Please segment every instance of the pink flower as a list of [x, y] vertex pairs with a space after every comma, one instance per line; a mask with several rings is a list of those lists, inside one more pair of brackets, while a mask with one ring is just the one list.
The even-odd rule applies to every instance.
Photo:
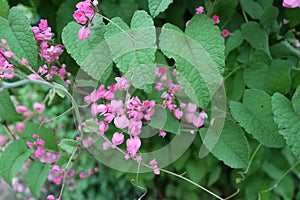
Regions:
[[285, 24], [285, 25], [289, 23], [289, 20], [287, 19], [283, 19], [283, 24]]
[[173, 110], [173, 113], [176, 119], [180, 120], [183, 114], [183, 113], [180, 109], [177, 109]]
[[55, 197], [52, 195], [48, 195], [47, 198], [47, 200], [55, 200]]
[[227, 37], [231, 34], [229, 30], [225, 29], [223, 30], [222, 31], [222, 35], [223, 37]]
[[217, 15], [213, 15], [215, 16], [212, 16], [212, 20], [213, 20], [215, 24], [219, 24], [220, 22], [219, 17]]
[[103, 143], [102, 146], [104, 150], [107, 150], [110, 146], [111, 148], [111, 143], [107, 141]]
[[161, 82], [157, 82], [159, 83], [156, 83], [155, 88], [157, 91], [160, 91], [164, 89], [164, 87]]
[[192, 123], [193, 122], [193, 118], [197, 116], [194, 115], [194, 113], [188, 113], [190, 112], [186, 113], [185, 118], [187, 121], [187, 122]]
[[53, 171], [60, 172], [61, 171], [59, 166], [58, 165], [54, 165], [52, 168]]
[[34, 106], [34, 110], [40, 113], [42, 113], [44, 110], [44, 104], [43, 104], [36, 102], [35, 101], [33, 108]]
[[105, 121], [109, 123], [111, 123], [115, 116], [116, 115], [111, 113], [107, 113], [103, 115], [105, 116], [104, 121]]
[[160, 173], [160, 169], [159, 168], [155, 168], [153, 172], [154, 172], [155, 175], [159, 175]]
[[142, 161], [142, 157], [140, 156], [136, 156], [135, 160], [136, 160], [137, 163], [140, 163]]
[[196, 14], [202, 14], [204, 10], [204, 7], [200, 6], [197, 8], [196, 9]]
[[31, 80], [40, 80], [40, 77], [38, 75], [34, 74], [30, 74], [29, 76], [28, 74], [28, 79]]
[[86, 138], [88, 139], [83, 140], [83, 145], [86, 147], [90, 146], [94, 141], [91, 137]]
[[73, 15], [74, 18], [77, 22], [78, 23], [83, 25], [86, 24], [86, 23], [88, 19], [85, 14], [82, 10], [76, 10]]
[[91, 32], [89, 28], [84, 26], [79, 30], [78, 35], [78, 36], [80, 40], [84, 40], [88, 38], [90, 36], [90, 32]]
[[39, 138], [37, 140], [37, 144], [40, 146], [44, 146], [45, 145], [45, 141]]
[[107, 123], [103, 121], [100, 121], [99, 124], [99, 130], [98, 135], [101, 136], [102, 135], [107, 131], [108, 127]]
[[115, 132], [112, 139], [112, 143], [117, 146], [118, 145], [122, 144], [124, 141], [124, 135], [121, 133]]
[[39, 24], [39, 28], [43, 31], [47, 30], [48, 28], [48, 24], [47, 20], [45, 20], [41, 19]]
[[79, 178], [82, 179], [84, 179], [86, 175], [84, 174], [86, 173], [82, 172], [79, 174]]
[[187, 108], [186, 106], [187, 112], [192, 113], [196, 112], [197, 108], [197, 105], [192, 103], [188, 103]]
[[27, 59], [24, 58], [23, 57], [21, 61], [23, 65], [28, 66], [28, 62]]
[[149, 164], [154, 167], [155, 165], [156, 167], [158, 163], [157, 163], [156, 159], [154, 159], [150, 161]]
[[166, 132], [162, 130], [159, 131], [159, 136], [163, 137], [163, 139], [166, 135]]
[[34, 153], [35, 157], [39, 158], [42, 157], [42, 156], [44, 152], [43, 148], [39, 146], [38, 145], [37, 151], [36, 149]]
[[134, 136], [136, 136], [140, 134], [141, 133], [142, 121], [133, 119], [130, 119], [129, 124], [129, 129], [128, 133]]
[[194, 117], [192, 122], [194, 126], [198, 127], [197, 128], [202, 126], [204, 124], [204, 120], [200, 117], [202, 116], [197, 116], [199, 117]]
[[93, 172], [92, 171], [91, 169], [88, 169], [88, 176], [91, 176]]
[[115, 80], [117, 81], [116, 86], [117, 89], [120, 90], [126, 90], [130, 87], [130, 83], [128, 81], [125, 77], [124, 75], [121, 77], [116, 77]]
[[141, 145], [141, 139], [140, 141], [139, 137], [135, 136], [135, 137], [127, 139], [126, 143], [127, 149], [127, 150], [131, 156], [131, 157], [135, 156], [139, 149]]
[[24, 113], [28, 111], [28, 108], [24, 106], [20, 105], [16, 107], [16, 112], [19, 113]]
[[0, 145], [3, 145], [4, 144], [6, 140], [6, 136], [2, 135], [0, 135]]
[[300, 0], [284, 0], [282, 4], [283, 6], [289, 8], [293, 8], [300, 7]]
[[99, 172], [99, 168], [97, 167], [95, 167], [94, 170], [95, 173]]
[[100, 99], [101, 95], [97, 90], [95, 90], [89, 95], [84, 97], [84, 101], [87, 103], [94, 103], [98, 101]]
[[122, 129], [126, 128], [129, 124], [129, 121], [127, 117], [125, 116], [127, 115], [124, 115], [120, 117], [118, 116], [119, 117], [115, 117], [114, 122], [115, 126], [118, 128]]

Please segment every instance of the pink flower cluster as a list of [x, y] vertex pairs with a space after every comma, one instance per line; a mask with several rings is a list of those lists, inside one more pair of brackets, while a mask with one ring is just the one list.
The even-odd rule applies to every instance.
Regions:
[[[191, 103], [186, 104], [182, 103], [180, 105], [178, 109], [177, 106], [175, 102], [175, 92], [177, 91], [181, 91], [182, 89], [181, 85], [174, 84], [172, 79], [167, 79], [167, 69], [165, 68], [157, 68], [156, 73], [156, 78], [160, 78], [160, 82], [156, 82], [155, 89], [159, 91], [165, 90], [167, 90], [163, 92], [161, 96], [164, 100], [162, 104], [163, 108], [167, 108], [172, 112], [173, 112], [174, 117], [179, 120], [182, 118], [184, 112], [185, 110], [185, 119], [190, 123], [197, 127], [197, 128], [203, 126], [204, 122], [204, 118], [205, 120], [207, 117], [207, 115], [203, 110], [200, 114], [196, 112], [198, 105]], [[176, 77], [178, 75], [175, 69], [172, 74]], [[160, 132], [160, 134], [163, 138], [165, 136], [165, 132]]]
[[[97, 90], [95, 90], [89, 95], [83, 99], [88, 103], [92, 103], [91, 108], [91, 112], [93, 116], [101, 115], [103, 119], [99, 121], [99, 130], [98, 135], [101, 136], [108, 130], [108, 125], [113, 122], [116, 127], [122, 130], [122, 132], [114, 132], [111, 142], [107, 140], [103, 145], [103, 149], [107, 150], [110, 146], [114, 148], [119, 145], [120, 145], [124, 142], [125, 138], [123, 131], [128, 132], [129, 137], [126, 141], [127, 150], [128, 154], [126, 158], [134, 157], [139, 150], [141, 145], [141, 141], [138, 136], [141, 132], [143, 120], [150, 121], [152, 116], [154, 112], [155, 101], [146, 100], [142, 101], [136, 96], [132, 97], [128, 94], [125, 101], [121, 100], [114, 100], [114, 93], [117, 91], [126, 91], [130, 86], [130, 84], [123, 75], [122, 77], [116, 77], [115, 79], [117, 83], [112, 85], [108, 87], [107, 91], [102, 84]], [[92, 142], [92, 138], [88, 138], [84, 143], [85, 147]], [[110, 102], [105, 104], [103, 103], [105, 100]], [[99, 100], [102, 103], [98, 103]]]
[[79, 2], [76, 6], [77, 10], [74, 12], [73, 17], [77, 22], [78, 23], [84, 25], [79, 31], [78, 34], [79, 39], [83, 40], [89, 37], [90, 35], [90, 30], [88, 26], [93, 21], [95, 17], [95, 13], [98, 12], [97, 6], [99, 1], [95, 0], [91, 2], [90, 0], [86, 0], [82, 2]]
[[40, 138], [38, 134], [33, 134], [33, 136], [31, 136], [37, 140], [34, 142], [26, 142], [27, 146], [30, 148], [35, 148], [34, 154], [36, 158], [41, 158], [46, 152], [43, 147], [44, 147], [45, 143], [45, 141], [44, 140]]
[[[72, 75], [66, 71], [66, 64], [62, 64], [60, 68], [54, 65], [50, 67], [50, 64], [59, 59], [59, 57], [63, 52], [63, 46], [59, 44], [54, 44], [51, 42], [53, 39], [54, 34], [51, 31], [51, 27], [48, 26], [48, 24], [47, 20], [45, 20], [41, 19], [39, 25], [37, 26], [32, 27], [32, 31], [34, 32], [36, 41], [40, 48], [41, 48], [39, 52], [40, 57], [45, 60], [47, 64], [45, 64], [39, 67], [38, 72], [40, 75], [45, 76], [46, 80], [51, 80], [55, 74], [56, 75], [57, 75], [63, 79], [66, 79]], [[39, 81], [40, 77], [39, 77], [35, 74], [30, 74], [29, 78], [34, 80], [38, 79]], [[67, 86], [70, 84], [70, 80], [66, 80], [65, 83]]]
[[[217, 15], [213, 15], [211, 19], [214, 21], [214, 24], [219, 24], [220, 22], [219, 16]], [[204, 8], [203, 6], [199, 6], [199, 7], [194, 10], [196, 10], [196, 14], [204, 14]], [[229, 30], [225, 29], [222, 31], [222, 35], [223, 37], [227, 37], [231, 34]], [[190, 20], [188, 20], [185, 25], [187, 27], [190, 22]]]
[[6, 79], [10, 79], [14, 77], [14, 72], [13, 65], [10, 63], [9, 63], [7, 59], [9, 58], [13, 58], [14, 56], [14, 55], [11, 51], [8, 45], [6, 40], [4, 39], [2, 39], [1, 42], [3, 46], [3, 48], [0, 44], [0, 80], [4, 78]]
[[283, 6], [289, 8], [293, 8], [300, 7], [300, 0], [284, 0], [282, 4]]
[[32, 30], [35, 36], [36, 41], [38, 42], [41, 49], [39, 52], [40, 57], [46, 60], [46, 62], [51, 63], [58, 59], [59, 57], [63, 52], [62, 45], [56, 44], [51, 44], [52, 37], [55, 35], [51, 32], [51, 27], [48, 26], [48, 24], [47, 20], [45, 20], [41, 19], [39, 24], [38, 26], [34, 26], [33, 25]]

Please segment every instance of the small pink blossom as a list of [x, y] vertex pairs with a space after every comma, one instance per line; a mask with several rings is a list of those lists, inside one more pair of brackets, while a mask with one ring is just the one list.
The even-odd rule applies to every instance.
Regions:
[[48, 195], [47, 198], [47, 200], [56, 200], [54, 196], [52, 195]]
[[16, 112], [19, 113], [24, 113], [28, 111], [28, 108], [24, 106], [20, 105], [18, 106], [16, 106]]
[[157, 82], [159, 83], [156, 83], [155, 88], [157, 91], [160, 91], [164, 89], [164, 87], [161, 82]]
[[196, 9], [196, 14], [202, 14], [204, 10], [204, 7], [200, 6], [197, 8]]
[[44, 110], [44, 104], [36, 102], [35, 101], [33, 108], [34, 106], [34, 110], [40, 113], [42, 113]]
[[187, 108], [186, 106], [187, 112], [192, 113], [196, 112], [197, 108], [197, 105], [193, 103], [188, 103]]
[[155, 168], [154, 171], [153, 171], [155, 175], [160, 175], [160, 169], [159, 168]]
[[127, 150], [132, 157], [136, 155], [137, 151], [138, 152], [141, 145], [141, 139], [140, 141], [139, 137], [135, 136], [135, 137], [127, 139], [126, 143], [127, 147]]
[[283, 0], [282, 6], [283, 5], [285, 7], [289, 8], [293, 8], [300, 7], [300, 0]]
[[163, 139], [166, 135], [166, 132], [162, 130], [159, 131], [159, 136], [163, 137]]
[[23, 57], [21, 61], [23, 65], [28, 66], [28, 62], [27, 59], [24, 58]]
[[104, 134], [108, 129], [108, 126], [106, 122], [102, 121], [100, 121], [99, 124], [99, 130], [98, 135], [100, 136]]
[[219, 24], [220, 22], [220, 20], [218, 16], [217, 15], [213, 15], [212, 17], [212, 21], [213, 20], [215, 24]]
[[79, 30], [78, 35], [78, 36], [80, 40], [84, 40], [88, 38], [89, 37], [91, 32], [89, 28], [84, 26]]
[[45, 145], [45, 141], [42, 139], [38, 138], [37, 140], [37, 144], [40, 146], [44, 146]]
[[33, 148], [34, 146], [35, 145], [31, 142], [26, 142], [26, 143], [29, 148]]
[[3, 145], [4, 144], [6, 140], [6, 136], [2, 135], [0, 135], [0, 145]]
[[287, 19], [283, 19], [283, 24], [285, 24], [285, 25], [289, 23], [289, 20]]
[[53, 171], [60, 172], [61, 171], [59, 166], [58, 165], [54, 165], [52, 168]]
[[36, 74], [30, 74], [29, 76], [28, 74], [28, 79], [31, 80], [40, 80], [40, 77]]
[[95, 173], [99, 172], [99, 168], [97, 167], [95, 167], [94, 170]]
[[91, 176], [93, 172], [92, 171], [91, 169], [88, 169], [88, 176]]
[[140, 163], [142, 161], [142, 157], [140, 156], [136, 156], [135, 160], [136, 160], [137, 163]]
[[41, 19], [39, 24], [39, 28], [43, 31], [46, 31], [48, 28], [48, 24], [47, 20], [45, 20]]
[[149, 163], [151, 166], [157, 166], [158, 163], [157, 163], [156, 159], [151, 160]]
[[99, 5], [98, 4], [98, 0], [93, 0], [92, 4], [95, 6]]
[[121, 133], [115, 132], [112, 139], [112, 143], [117, 146], [118, 145], [122, 144], [124, 140], [124, 135]]
[[88, 139], [83, 140], [83, 145], [86, 147], [90, 146], [94, 141], [91, 137], [86, 138]]
[[121, 76], [123, 77], [116, 77], [115, 79], [117, 83], [116, 84], [116, 88], [119, 90], [126, 90], [130, 87], [130, 83], [128, 81], [125, 77], [126, 76]]
[[129, 124], [129, 122], [128, 118], [124, 115], [122, 116], [115, 117], [114, 122], [115, 126], [118, 128], [122, 129], [126, 128]]
[[79, 178], [82, 179], [84, 179], [86, 175], [84, 174], [86, 173], [82, 172], [79, 174]]
[[25, 127], [25, 123], [21, 122], [17, 122], [16, 124], [16, 128], [17, 132], [21, 133], [21, 131], [22, 133]]
[[173, 113], [176, 119], [180, 120], [183, 114], [183, 113], [180, 109], [177, 109], [173, 110]]
[[194, 117], [192, 122], [194, 126], [198, 127], [197, 128], [202, 126], [204, 124], [204, 120], [200, 117], [202, 116], [197, 116], [199, 117]]
[[111, 148], [111, 143], [107, 141], [103, 143], [102, 146], [104, 150], [107, 150], [110, 146]]
[[224, 37], [228, 37], [231, 33], [230, 34], [229, 30], [225, 29], [223, 30], [222, 31], [222, 36]]

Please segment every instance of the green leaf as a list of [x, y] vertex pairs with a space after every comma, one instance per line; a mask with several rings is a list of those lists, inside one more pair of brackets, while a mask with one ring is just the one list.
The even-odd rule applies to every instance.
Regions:
[[36, 160], [30, 165], [27, 176], [28, 184], [30, 191], [35, 197], [38, 197], [40, 193], [41, 189], [45, 182], [49, 171], [51, 167], [51, 165], [49, 164], [44, 164], [39, 161], [40, 160]]
[[186, 34], [184, 34], [175, 26], [168, 24], [164, 24], [159, 40], [159, 46], [164, 54], [169, 58], [173, 58], [176, 62], [176, 69], [179, 73], [178, 82], [183, 86], [183, 90], [190, 99], [195, 102], [201, 107], [206, 107], [210, 100], [210, 96], [214, 94], [220, 81], [220, 74], [223, 73], [225, 56], [224, 53], [224, 40], [218, 28], [214, 24], [212, 20], [203, 15], [195, 15], [190, 22], [186, 30]]
[[95, 80], [99, 80], [104, 83], [108, 78], [111, 72], [112, 68], [112, 62], [110, 53], [107, 45], [104, 39], [104, 34], [106, 30], [106, 27], [102, 20], [101, 16], [97, 15], [94, 22], [94, 26], [91, 27], [91, 33], [90, 37], [84, 40], [80, 40], [78, 37], [78, 31], [82, 26], [74, 22], [70, 22], [64, 29], [62, 35], [62, 40], [68, 52], [71, 56], [81, 68], [84, 71]]
[[20, 139], [19, 140], [13, 141], [6, 149], [2, 154], [0, 158], [0, 174], [3, 179], [11, 186], [12, 186], [12, 179], [14, 174], [22, 170], [22, 166], [28, 159], [30, 155], [33, 150], [28, 148], [24, 140]]
[[103, 0], [102, 5], [104, 14], [109, 18], [117, 17], [121, 17], [128, 25], [129, 23], [131, 18], [136, 10], [138, 10], [138, 6], [136, 1], [134, 0], [125, 0], [117, 1], [107, 0]]
[[240, 30], [235, 30], [237, 31], [233, 32], [226, 42], [225, 51], [226, 55], [227, 54], [234, 49], [238, 47], [242, 44], [243, 40], [242, 34]]
[[[230, 119], [226, 119], [225, 122], [223, 130], [216, 144], [213, 148], [211, 152], [216, 158], [224, 162], [224, 163], [232, 168], [245, 168], [248, 166], [249, 160], [249, 149], [247, 140], [241, 128], [237, 125]], [[206, 135], [207, 130], [206, 128], [204, 129], [200, 129], [200, 135], [203, 141]]]
[[285, 146], [285, 141], [283, 137], [278, 133], [278, 129], [276, 124], [274, 121], [273, 117], [271, 101], [271, 97], [263, 91], [254, 89], [249, 89], [251, 90], [246, 90], [243, 99], [243, 103], [237, 102], [233, 102], [235, 101], [230, 102], [230, 109], [233, 116], [248, 133], [252, 134], [254, 138], [264, 145], [268, 147], [279, 148]]
[[151, 16], [154, 18], [160, 13], [165, 11], [172, 2], [173, 4], [173, 0], [148, 0], [148, 5], [150, 12]]
[[300, 114], [300, 85], [299, 85], [296, 90], [292, 98], [292, 104], [295, 111], [299, 116]]
[[267, 53], [269, 53], [269, 46], [268, 39], [268, 35], [266, 32], [257, 22], [251, 21], [252, 22], [245, 23], [241, 25], [242, 34], [245, 40], [249, 42], [252, 47], [257, 50], [263, 50]]
[[267, 30], [270, 32], [270, 31], [274, 32], [278, 32], [279, 28], [277, 21], [277, 18], [279, 13], [279, 9], [277, 7], [273, 6], [269, 6], [265, 11], [260, 20], [260, 24]]
[[300, 56], [300, 49], [293, 46], [288, 42], [285, 40], [271, 46], [271, 48], [270, 48], [272, 56], [275, 58], [290, 57], [290, 56], [295, 57], [299, 60]]
[[[56, 151], [57, 149], [56, 139], [55, 138], [53, 134], [50, 130], [43, 126], [40, 128], [40, 125], [41, 124], [36, 124], [31, 122], [27, 122], [25, 126], [25, 128], [22, 133], [19, 134], [19, 136], [25, 140], [33, 141], [32, 135], [34, 134], [38, 134], [39, 133], [41, 140], [42, 138], [45, 142], [45, 144], [44, 148], [49, 150]], [[41, 132], [37, 132], [39, 131], [39, 127]]]
[[156, 105], [154, 111], [153, 116], [152, 114], [151, 120], [149, 124], [149, 126], [150, 126], [157, 129], [162, 130], [166, 123], [167, 119], [167, 115], [166, 110], [161, 107]]
[[[131, 28], [129, 28], [125, 22], [120, 18], [113, 18], [111, 22], [107, 25], [107, 31], [105, 34], [105, 39], [110, 48], [113, 59], [120, 71], [124, 73], [128, 72], [134, 74], [135, 68], [131, 67], [134, 66], [141, 67], [141, 65], [151, 65], [155, 62], [156, 42], [156, 33], [153, 20], [145, 11], [136, 11], [133, 16], [131, 22]], [[142, 73], [140, 70], [139, 74]], [[136, 77], [137, 79], [140, 77]]]
[[9, 12], [9, 6], [7, 0], [0, 0], [0, 17], [8, 18]]
[[251, 65], [244, 70], [244, 80], [246, 84], [249, 88], [254, 88], [263, 90], [269, 94], [273, 94], [275, 92], [279, 92], [285, 94], [289, 91], [290, 85], [291, 85], [290, 70], [294, 65], [288, 60], [283, 60], [275, 59], [269, 64], [261, 60], [254, 59]]
[[260, 19], [263, 14], [264, 11], [262, 6], [258, 3], [256, 1], [250, 0], [240, 0], [241, 5], [243, 10], [251, 16], [251, 18], [256, 19]]
[[131, 72], [131, 70], [126, 73], [125, 75], [127, 79], [133, 86], [137, 88], [142, 89], [148, 85], [154, 83], [155, 79], [155, 73], [156, 67], [154, 64], [150, 64], [146, 65], [144, 64], [140, 64], [142, 65], [134, 66], [132, 70]]
[[9, 12], [8, 20], [0, 16], [0, 39], [6, 39], [11, 50], [19, 59], [26, 58], [31, 66], [35, 69], [37, 69], [37, 63], [38, 55], [37, 48], [33, 32], [32, 32], [30, 24], [28, 20], [22, 11], [16, 7], [12, 7]]
[[73, 20], [73, 16], [72, 16], [76, 8], [77, 7], [75, 7], [78, 1], [79, 0], [65, 0], [67, 1], [63, 1], [59, 7], [56, 13], [56, 27], [57, 33], [61, 34], [64, 28], [69, 22]]
[[58, 145], [60, 148], [70, 154], [73, 154], [77, 146], [80, 142], [76, 140], [70, 139], [62, 139], [60, 143]]
[[242, 97], [245, 89], [245, 86], [243, 76], [243, 71], [244, 70], [240, 69], [233, 74], [228, 77], [225, 81], [226, 95], [227, 99], [239, 101]]
[[174, 117], [173, 113], [168, 110], [166, 110], [167, 117], [166, 122], [163, 128], [163, 130], [174, 134], [179, 134], [180, 132], [180, 122]]
[[286, 139], [286, 142], [288, 146], [294, 154], [300, 158], [300, 117], [294, 110], [291, 102], [285, 97], [282, 94], [276, 93], [272, 96], [272, 107], [274, 115], [274, 119], [278, 126], [279, 133]]
[[6, 120], [7, 123], [10, 123], [18, 121], [22, 119], [21, 115], [19, 115], [16, 111], [15, 107], [10, 97], [8, 90], [2, 90], [4, 91], [0, 92], [0, 105], [3, 105], [0, 110], [0, 118], [1, 116], [2, 120]]

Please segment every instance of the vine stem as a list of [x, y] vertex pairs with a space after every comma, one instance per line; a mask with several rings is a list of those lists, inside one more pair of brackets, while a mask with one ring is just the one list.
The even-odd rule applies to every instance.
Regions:
[[160, 168], [160, 171], [162, 171], [168, 174], [175, 176], [184, 180], [199, 188], [213, 196], [220, 200], [226, 200], [221, 197], [217, 195], [211, 191], [202, 186], [187, 178], [183, 176], [172, 172], [167, 170], [163, 169]]
[[214, 0], [211, 4], [210, 8], [207, 14], [207, 15], [209, 18], [212, 13], [214, 9], [216, 0]]
[[259, 198], [260, 200], [260, 195], [261, 193], [265, 193], [271, 191], [277, 187], [278, 185], [287, 175], [289, 173], [299, 164], [300, 164], [300, 160], [298, 161], [291, 166], [276, 182], [271, 187], [259, 192]]
[[61, 199], [63, 192], [66, 180], [68, 169], [70, 164], [78, 149], [78, 145], [74, 150], [69, 159], [67, 164], [65, 168], [63, 181], [62, 184], [62, 185], [58, 199]]

